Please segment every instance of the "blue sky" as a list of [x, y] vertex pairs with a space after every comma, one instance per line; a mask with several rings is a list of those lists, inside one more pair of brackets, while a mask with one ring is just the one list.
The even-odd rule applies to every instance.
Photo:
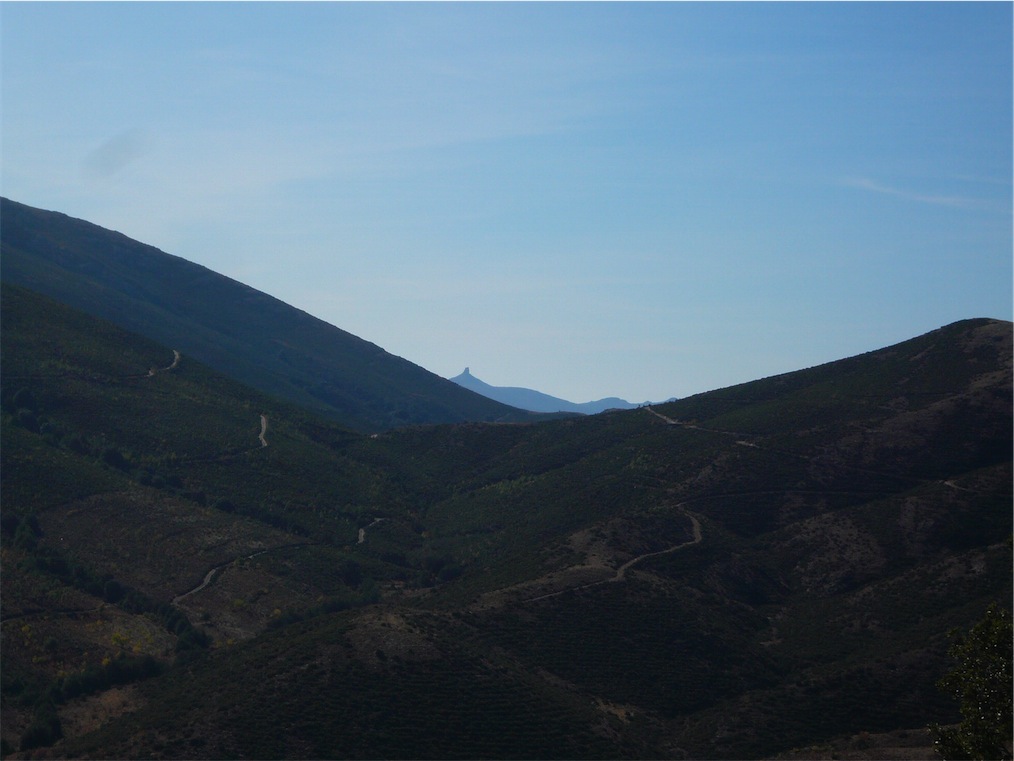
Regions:
[[3, 3], [2, 8], [2, 194], [14, 200], [88, 219], [247, 283], [448, 378], [466, 367], [490, 384], [527, 386], [579, 402], [614, 394], [635, 402], [682, 396], [862, 353], [970, 316], [1012, 318], [1012, 4], [1005, 3]]

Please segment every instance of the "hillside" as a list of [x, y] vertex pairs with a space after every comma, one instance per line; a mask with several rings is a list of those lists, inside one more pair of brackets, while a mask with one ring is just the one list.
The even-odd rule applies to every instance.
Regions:
[[612, 409], [630, 409], [638, 406], [616, 397], [611, 397], [583, 403], [575, 403], [531, 389], [518, 387], [492, 386], [470, 374], [468, 367], [461, 374], [449, 379], [454, 383], [489, 398], [514, 407], [534, 412], [568, 412], [582, 414], [595, 414]]
[[307, 407], [357, 429], [372, 431], [408, 424], [532, 419], [531, 415], [478, 396], [376, 346], [256, 290], [207, 269], [82, 220], [0, 199], [0, 276], [6, 282], [24, 286], [181, 351], [259, 390]]
[[97, 758], [764, 758], [812, 746], [842, 747], [860, 733], [893, 733], [957, 719], [955, 707], [934, 685], [947, 666], [948, 631], [973, 625], [990, 602], [1011, 600], [1011, 323], [968, 320], [869, 354], [655, 406], [531, 425], [469, 424], [408, 427], [369, 437], [230, 381], [189, 356], [22, 290], [3, 286], [0, 340], [3, 674], [0, 719], [5, 754]]

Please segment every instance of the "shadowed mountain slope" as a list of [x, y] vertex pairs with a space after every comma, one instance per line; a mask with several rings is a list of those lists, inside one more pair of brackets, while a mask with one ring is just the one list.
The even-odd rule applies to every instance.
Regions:
[[4, 281], [25, 286], [181, 351], [267, 393], [304, 405], [356, 429], [379, 430], [401, 425], [476, 420], [531, 421], [532, 416], [470, 392], [376, 346], [256, 290], [210, 270], [82, 220], [0, 199], [0, 276]]
[[595, 414], [611, 409], [630, 409], [637, 406], [615, 396], [585, 403], [575, 403], [527, 388], [493, 386], [482, 381], [471, 374], [468, 367], [460, 374], [450, 379], [454, 383], [489, 398], [514, 407], [534, 412], [567, 412], [583, 414]]
[[0, 386], [3, 669], [0, 718], [4, 747], [40, 757], [113, 758], [760, 758], [845, 738], [957, 720], [956, 708], [935, 684], [947, 668], [948, 631], [969, 628], [993, 600], [1009, 607], [1011, 596], [1011, 323], [970, 319], [868, 354], [651, 407], [529, 425], [461, 424], [403, 428], [372, 436], [355, 433], [227, 379], [190, 357], [22, 289], [3, 287]]

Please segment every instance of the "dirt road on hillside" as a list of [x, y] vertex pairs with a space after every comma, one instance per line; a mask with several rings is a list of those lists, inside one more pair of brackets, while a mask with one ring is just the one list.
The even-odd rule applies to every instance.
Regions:
[[686, 547], [700, 543], [703, 539], [701, 527], [699, 520], [691, 514], [684, 511], [685, 515], [690, 519], [693, 529], [693, 539], [689, 541], [674, 546], [664, 550], [643, 554], [629, 561], [621, 566], [617, 571], [615, 576], [606, 582], [614, 582], [623, 581], [627, 570], [638, 563], [647, 558], [671, 553], [682, 549]]
[[693, 538], [689, 541], [683, 542], [663, 550], [642, 554], [628, 561], [618, 568], [612, 577], [598, 581], [564, 589], [524, 600], [524, 602], [532, 602], [546, 599], [570, 592], [589, 588], [605, 584], [625, 581], [626, 573], [629, 569], [647, 558], [672, 553], [700, 543], [703, 539], [702, 530], [699, 520], [687, 511], [683, 510], [683, 514], [692, 522]]
[[383, 521], [383, 518], [377, 518], [372, 522], [365, 527], [358, 530], [358, 539], [357, 544], [364, 544], [366, 537], [366, 530], [379, 523]]
[[173, 349], [174, 358], [171, 364], [162, 368], [150, 368], [148, 372], [148, 377], [152, 377], [158, 373], [171, 371], [179, 365], [182, 356], [178, 350]]
[[[671, 418], [660, 413], [649, 406], [644, 406], [645, 411], [662, 420], [668, 425], [732, 437], [736, 437], [735, 445], [808, 462], [818, 466], [826, 466], [828, 463], [826, 454], [813, 455], [776, 448], [757, 442], [764, 440], [764, 435], [709, 428]], [[856, 472], [905, 481], [928, 484], [940, 483], [954, 489], [971, 491], [946, 480], [930, 479], [908, 474], [890, 472], [840, 461], [835, 463], [838, 467], [847, 468]]]
[[248, 560], [270, 552], [292, 548], [303, 548], [314, 545], [314, 542], [300, 542], [262, 549], [250, 554], [237, 557], [215, 566], [209, 570], [200, 584], [192, 589], [173, 598], [171, 603], [174, 605], [185, 598], [199, 592], [208, 586], [214, 578], [217, 572], [240, 560]]
[[[643, 407], [647, 412], [664, 421], [667, 425], [679, 426], [688, 429], [701, 431], [723, 435], [745, 438], [757, 436], [757, 434], [746, 433], [709, 428], [671, 418], [662, 414], [655, 410], [650, 406]], [[756, 446], [756, 445], [744, 440], [735, 443], [749, 446]]]

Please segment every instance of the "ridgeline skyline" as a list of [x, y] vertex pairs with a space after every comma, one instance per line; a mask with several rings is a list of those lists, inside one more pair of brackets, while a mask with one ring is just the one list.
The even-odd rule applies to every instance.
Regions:
[[2, 6], [4, 196], [89, 220], [255, 287], [446, 378], [472, 366], [491, 384], [533, 388], [566, 399], [682, 397], [867, 351], [966, 317], [1011, 319], [1012, 7], [1004, 3], [652, 4], [11, 4]]

